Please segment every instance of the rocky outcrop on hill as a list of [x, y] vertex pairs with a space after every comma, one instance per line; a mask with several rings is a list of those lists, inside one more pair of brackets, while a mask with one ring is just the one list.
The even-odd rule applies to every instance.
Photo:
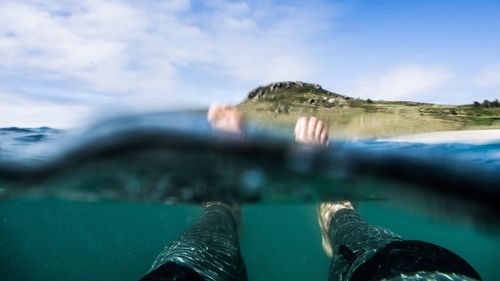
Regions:
[[265, 86], [261, 86], [253, 90], [248, 94], [247, 99], [252, 100], [258, 100], [264, 98], [268, 95], [274, 93], [278, 91], [297, 90], [309, 90], [321, 92], [325, 94], [329, 94], [345, 98], [348, 98], [335, 93], [330, 92], [324, 89], [318, 84], [307, 83], [298, 81], [293, 82], [287, 81], [289, 82], [277, 82], [269, 84]]

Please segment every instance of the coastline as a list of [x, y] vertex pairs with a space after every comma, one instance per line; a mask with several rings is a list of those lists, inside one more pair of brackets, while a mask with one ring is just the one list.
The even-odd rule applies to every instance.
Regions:
[[378, 141], [403, 142], [421, 143], [430, 144], [455, 143], [478, 144], [500, 143], [500, 129], [489, 129], [487, 130], [474, 130], [452, 131], [448, 131], [425, 133], [406, 135], [396, 137], [376, 139]]

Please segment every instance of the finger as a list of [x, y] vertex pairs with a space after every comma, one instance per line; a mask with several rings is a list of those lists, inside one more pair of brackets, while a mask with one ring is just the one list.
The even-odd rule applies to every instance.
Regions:
[[225, 107], [226, 106], [219, 103], [213, 103], [211, 106], [207, 115], [207, 118], [212, 122], [216, 121], [221, 118], [224, 112]]
[[307, 118], [305, 117], [300, 117], [297, 121], [295, 129], [295, 138], [298, 142], [299, 141], [303, 140], [304, 136], [306, 121], [307, 123]]
[[298, 137], [302, 124], [301, 125], [302, 121], [302, 118], [301, 118], [297, 119], [297, 120], [294, 131], [296, 139]]
[[316, 117], [310, 117], [307, 127], [307, 134], [306, 138], [309, 142], [314, 140], [314, 136], [315, 128], [317, 124], [318, 120]]
[[327, 145], [329, 141], [329, 136], [327, 128], [325, 127], [323, 131], [322, 129], [320, 140], [321, 138], [321, 143], [325, 145]]
[[214, 120], [216, 113], [219, 107], [220, 106], [216, 103], [212, 103], [209, 108], [207, 115], [207, 118], [210, 122]]
[[294, 130], [294, 135], [296, 141], [297, 139], [297, 138], [300, 122], [299, 123], [300, 119], [298, 119], [295, 125]]
[[321, 132], [324, 130], [325, 126], [323, 122], [324, 121], [319, 120], [317, 123], [314, 133], [314, 138], [315, 142], [320, 143], [321, 143]]

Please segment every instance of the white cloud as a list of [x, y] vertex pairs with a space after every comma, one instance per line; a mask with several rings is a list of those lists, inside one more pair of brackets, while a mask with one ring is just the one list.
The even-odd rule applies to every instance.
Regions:
[[86, 121], [83, 119], [91, 115], [92, 109], [85, 105], [58, 103], [54, 103], [45, 101], [33, 100], [20, 97], [14, 93], [0, 90], [0, 113], [0, 127], [18, 126], [29, 127], [40, 127], [49, 125], [58, 128], [69, 128]]
[[[23, 1], [3, 0], [0, 4], [0, 86], [6, 82], [18, 80], [20, 85], [27, 84], [32, 88], [39, 84], [50, 84], [54, 91], [61, 92], [67, 91], [68, 99], [72, 95], [78, 95], [77, 99], [91, 103], [96, 95], [102, 95], [100, 101], [109, 100], [107, 106], [114, 105], [142, 107], [153, 106], [157, 107], [187, 104], [192, 97], [200, 98], [200, 92], [214, 93], [214, 90], [204, 91], [203, 85], [211, 82], [206, 80], [216, 76], [221, 86], [227, 82], [253, 86], [274, 80], [311, 79], [318, 70], [312, 57], [309, 53], [313, 47], [311, 38], [318, 35], [317, 27], [327, 20], [326, 13], [316, 12], [314, 4], [298, 7], [268, 2], [235, 2], [227, 0], [202, 1], [193, 3], [187, 0], [149, 1], [47, 0], [27, 0]], [[25, 88], [18, 92], [16, 87], [9, 87], [9, 94], [31, 99], [35, 102], [44, 102], [44, 97]], [[204, 97], [206, 101], [222, 97]], [[243, 99], [244, 92], [238, 94]]]
[[500, 91], [500, 64], [492, 66], [491, 66], [487, 68], [480, 73], [475, 77], [473, 81], [475, 85], [479, 87], [490, 88], [496, 89], [499, 93]]
[[407, 65], [394, 68], [394, 69], [382, 74], [366, 76], [356, 81], [351, 94], [357, 96], [366, 98], [390, 100], [407, 100], [420, 101], [425, 100], [427, 96], [443, 85], [447, 81], [453, 77], [452, 73], [444, 67], [438, 66]]
[[167, 88], [162, 81], [171, 81], [174, 73], [172, 62], [169, 58], [154, 60], [154, 56], [146, 53], [142, 55], [140, 46], [142, 34], [148, 26], [145, 14], [124, 3], [85, 0], [72, 2], [71, 10], [66, 10], [68, 6], [59, 6], [53, 1], [53, 5], [41, 6], [36, 3], [2, 2], [0, 6], [0, 39], [1, 69], [16, 72], [23, 76], [31, 74], [46, 79], [63, 79], [78, 83], [85, 89], [93, 91], [113, 92], [161, 90]]

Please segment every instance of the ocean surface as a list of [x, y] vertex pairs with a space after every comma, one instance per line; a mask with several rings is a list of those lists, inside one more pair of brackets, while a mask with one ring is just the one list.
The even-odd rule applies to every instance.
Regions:
[[85, 128], [66, 130], [47, 128], [0, 128], [0, 280], [137, 280], [146, 273], [157, 255], [166, 245], [196, 221], [201, 213], [200, 203], [210, 200], [223, 200], [242, 204], [242, 230], [241, 245], [250, 280], [327, 280], [329, 261], [321, 247], [321, 238], [315, 209], [319, 202], [333, 200], [352, 200], [361, 216], [370, 223], [386, 227], [408, 239], [422, 240], [440, 245], [457, 253], [475, 267], [484, 280], [500, 280], [500, 205], [500, 143], [476, 145], [454, 143], [434, 145], [366, 140], [352, 142], [333, 141], [327, 149], [315, 149], [294, 144], [290, 128], [266, 128], [256, 124], [247, 125], [245, 137], [213, 132], [202, 113], [162, 113], [114, 118]]

